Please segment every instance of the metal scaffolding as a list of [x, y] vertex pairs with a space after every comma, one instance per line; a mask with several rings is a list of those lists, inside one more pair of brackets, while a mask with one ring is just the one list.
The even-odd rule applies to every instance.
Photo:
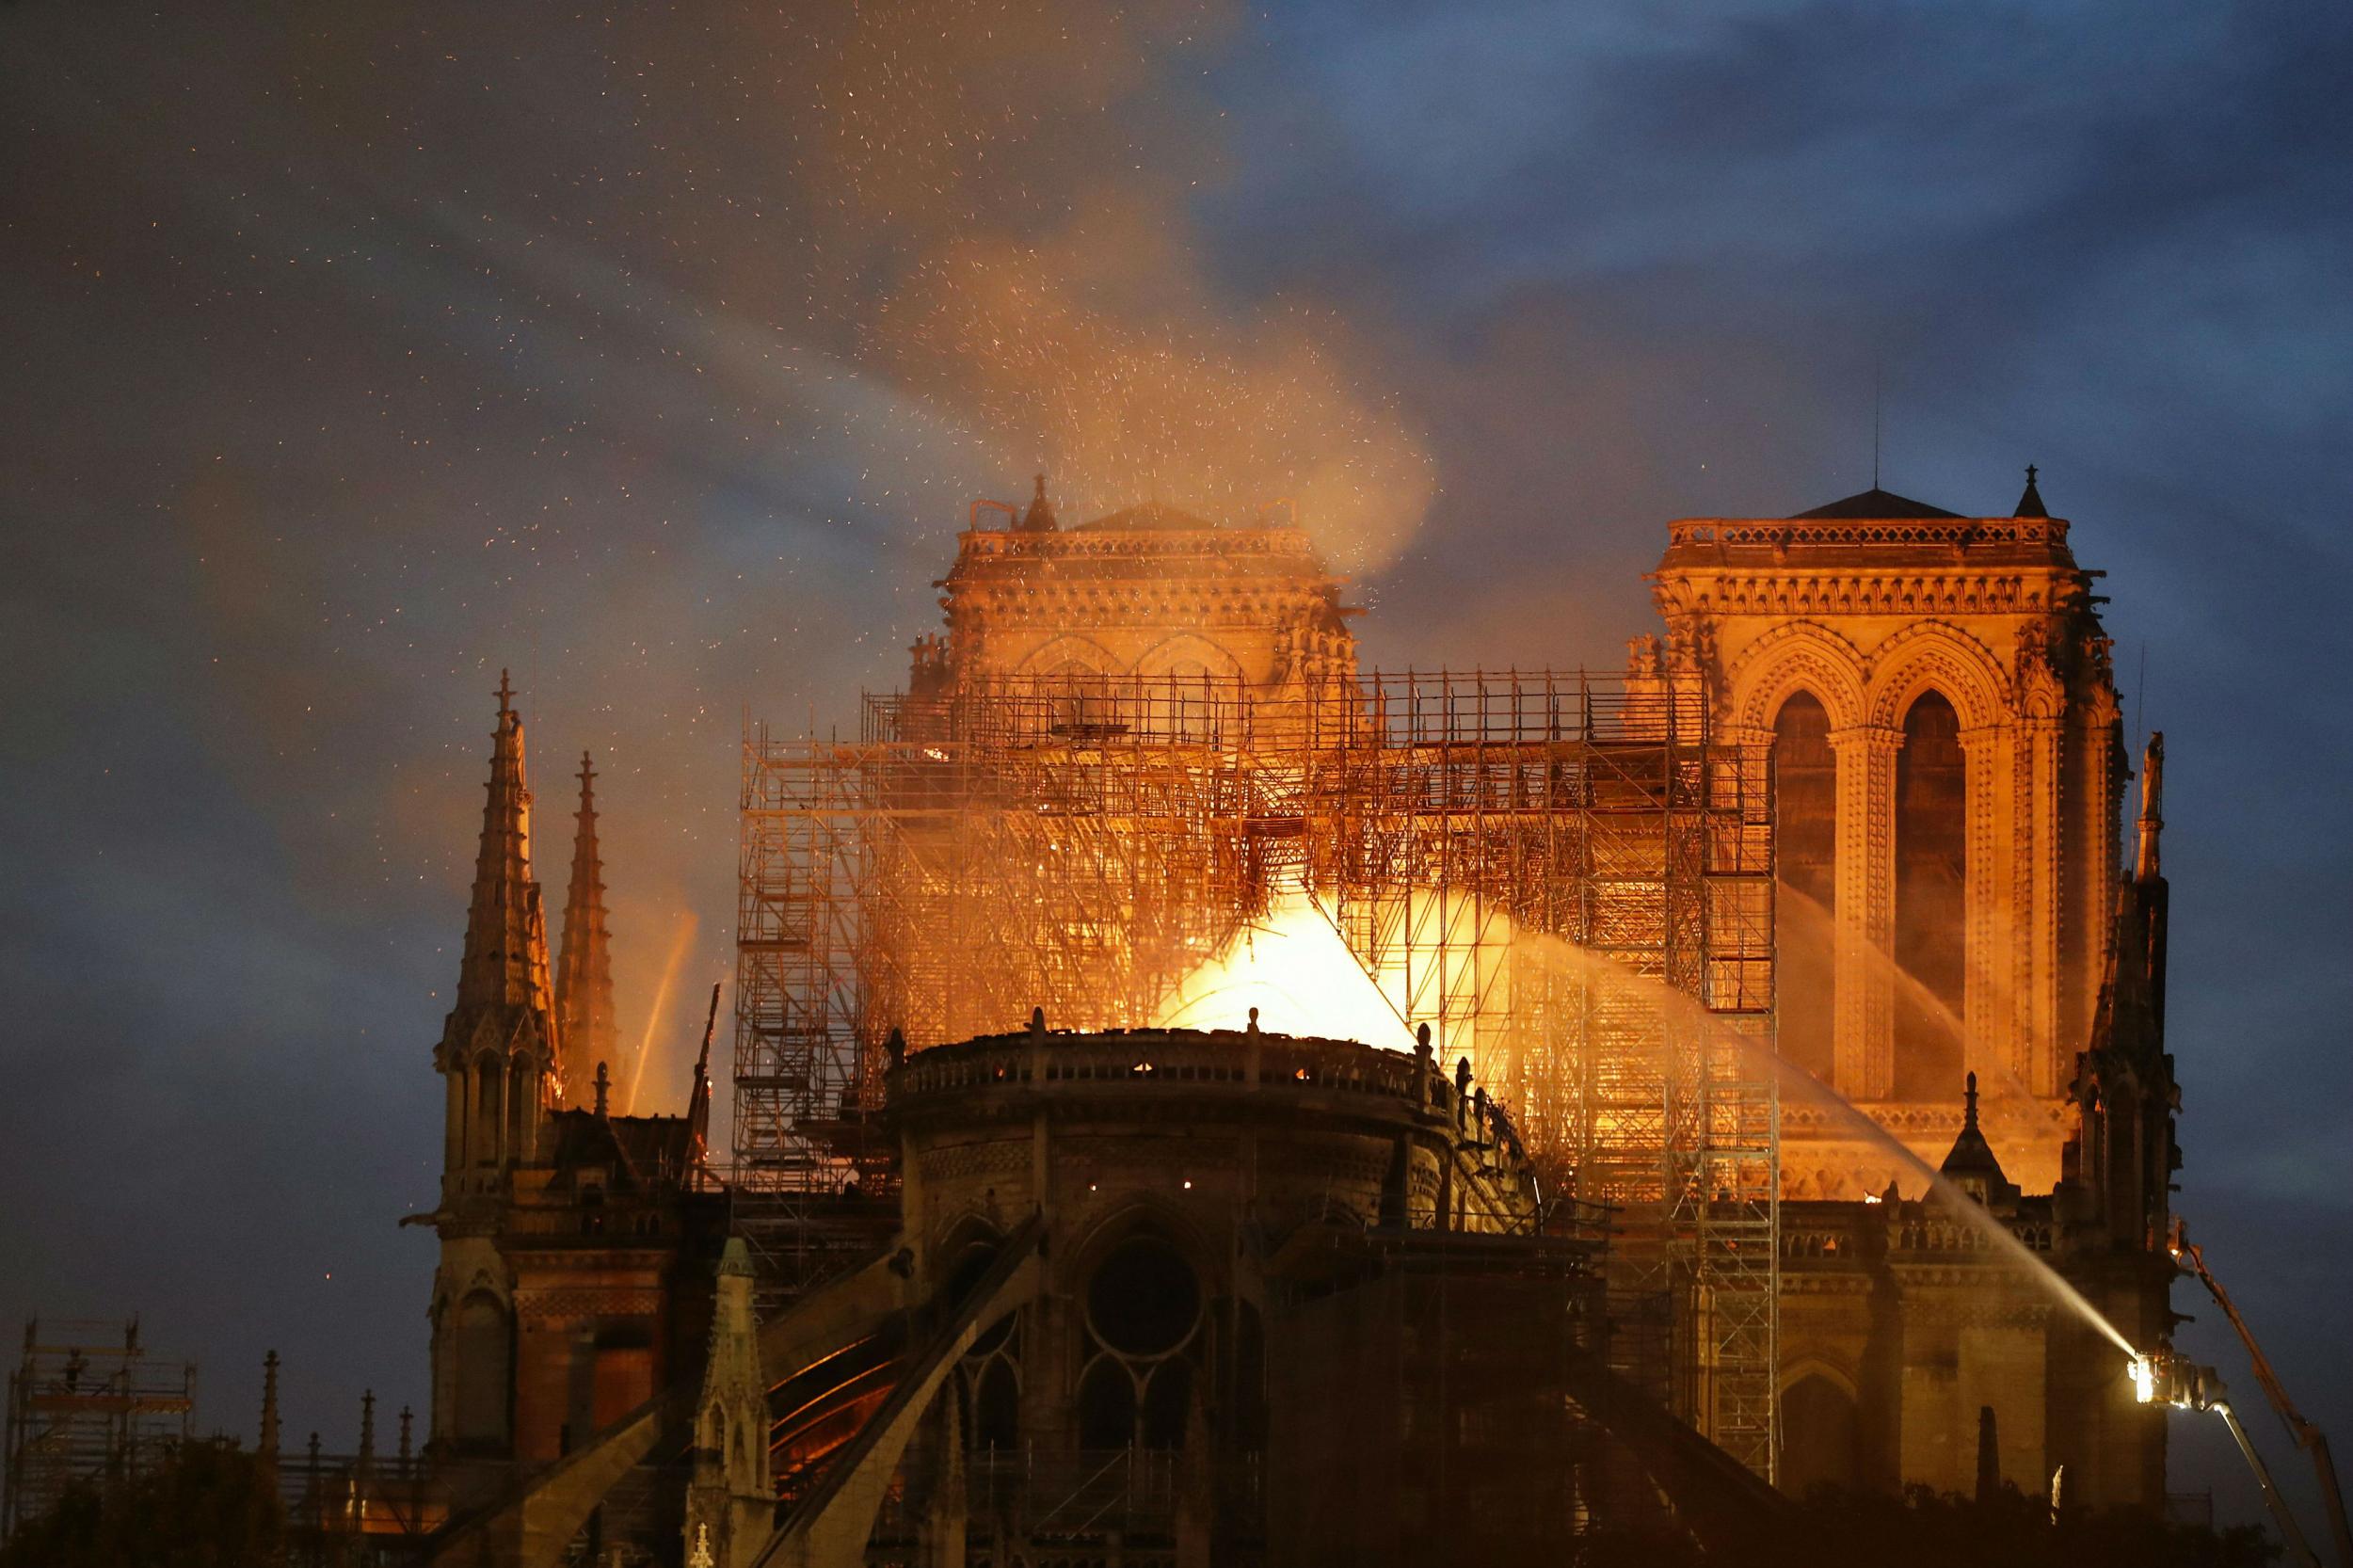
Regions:
[[1321, 909], [1401, 1018], [1432, 1024], [1444, 1058], [1465, 1055], [1566, 1195], [1616, 1209], [1612, 1292], [1668, 1304], [1675, 1351], [1661, 1395], [1760, 1474], [1770, 1468], [1778, 1127], [1771, 1058], [1772, 822], [1767, 749], [1715, 741], [1696, 687], [1571, 673], [1369, 674], [1272, 695], [1215, 677], [1010, 679], [940, 696], [869, 696], [855, 743], [745, 737], [734, 1145], [738, 1219], [776, 1272], [804, 1281], [832, 1255], [825, 1226], [846, 1183], [870, 1195], [888, 1176], [886, 1153], [864, 1139], [891, 1031], [914, 1049], [1021, 1025], [1037, 1006], [1057, 1028], [1105, 1029], [1151, 1024], [1176, 984], [1289, 897]]
[[126, 1321], [32, 1320], [25, 1327], [23, 1360], [9, 1379], [6, 1448], [5, 1500], [0, 1502], [0, 1541], [11, 1537], [24, 1523], [47, 1513], [76, 1486], [112, 1484], [154, 1465], [172, 1445], [187, 1440], [197, 1376], [194, 1365], [150, 1357], [141, 1347], [138, 1320]]

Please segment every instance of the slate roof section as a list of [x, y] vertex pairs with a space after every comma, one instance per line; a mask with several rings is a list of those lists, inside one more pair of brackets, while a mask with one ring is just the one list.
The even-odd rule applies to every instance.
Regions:
[[1796, 514], [1789, 520], [1826, 520], [1948, 519], [1961, 515], [1879, 488], [1874, 488], [1816, 508]]

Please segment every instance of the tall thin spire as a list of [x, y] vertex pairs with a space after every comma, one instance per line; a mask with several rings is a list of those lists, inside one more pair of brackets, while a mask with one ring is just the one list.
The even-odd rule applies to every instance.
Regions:
[[280, 1356], [274, 1349], [265, 1354], [262, 1410], [256, 1449], [257, 1455], [264, 1464], [274, 1468], [278, 1462], [280, 1438], [280, 1422], [279, 1394]]
[[520, 1005], [548, 1008], [551, 1000], [541, 896], [531, 871], [529, 840], [532, 795], [527, 784], [523, 726], [511, 702], [512, 690], [503, 670], [493, 755], [456, 1002], [458, 1009]]
[[698, 1166], [707, 1157], [712, 1087], [709, 1069], [711, 1052], [722, 984], [714, 983], [703, 1037], [691, 1085], [688, 1114], [692, 1145], [690, 1160]]
[[560, 1041], [566, 1058], [575, 1063], [611, 1061], [616, 1054], [616, 1034], [607, 922], [590, 755], [584, 751], [579, 776], [580, 792], [576, 836], [554, 985]]

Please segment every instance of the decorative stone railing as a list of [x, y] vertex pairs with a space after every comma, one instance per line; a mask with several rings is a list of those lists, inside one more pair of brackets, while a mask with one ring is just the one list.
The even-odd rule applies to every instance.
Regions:
[[1197, 555], [1207, 552], [1222, 555], [1314, 556], [1314, 549], [1305, 531], [1292, 527], [1239, 526], [1230, 528], [1025, 532], [1000, 530], [970, 530], [960, 536], [960, 559], [981, 557], [1118, 558], [1126, 561], [1147, 556]]
[[1077, 1091], [1115, 1084], [1140, 1089], [1260, 1088], [1312, 1089], [1391, 1100], [1403, 1109], [1452, 1117], [1455, 1087], [1415, 1056], [1346, 1042], [1247, 1032], [1171, 1030], [1099, 1033], [1026, 1032], [987, 1036], [916, 1053], [891, 1071], [887, 1080], [888, 1101], [893, 1108], [910, 1108], [927, 1097], [1023, 1086], [1064, 1086]]
[[1833, 546], [1940, 545], [1962, 549], [1980, 546], [2059, 546], [2065, 544], [2069, 525], [2065, 520], [2036, 518], [1988, 519], [1948, 518], [1902, 520], [1801, 519], [1778, 520], [1685, 519], [1670, 525], [1670, 547], [1707, 545], [1719, 548], [1781, 548]]

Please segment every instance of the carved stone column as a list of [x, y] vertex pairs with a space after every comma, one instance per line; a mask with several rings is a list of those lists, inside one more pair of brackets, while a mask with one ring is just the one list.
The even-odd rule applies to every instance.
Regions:
[[2029, 1084], [2033, 1081], [2017, 1046], [2009, 992], [2009, 931], [2013, 924], [2005, 862], [2011, 839], [2009, 803], [2014, 798], [2012, 729], [1999, 723], [1963, 730], [1959, 737], [1964, 759], [1965, 868], [1963, 1039], [1966, 1070], [2015, 1077]]
[[1836, 949], [1834, 956], [1834, 1086], [1851, 1101], [1883, 1100], [1893, 1093], [1893, 965], [1895, 855], [1894, 829], [1896, 759], [1903, 742], [1900, 730], [1889, 727], [1863, 725], [1832, 731], [1829, 738], [1836, 756]]
[[2057, 1055], [2059, 1028], [2061, 831], [2059, 763], [2062, 718], [2037, 714], [2020, 720], [2016, 760], [2016, 808], [2013, 838], [2020, 907], [2016, 944], [2019, 993], [2015, 1015], [2030, 1088], [2040, 1096], [2057, 1093]]
[[2055, 1086], [2070, 1078], [2073, 1053], [2086, 1048], [2103, 974], [2120, 877], [2118, 839], [2121, 793], [2116, 759], [2121, 717], [2113, 689], [2102, 684], [2075, 707], [2073, 742], [2076, 810], [2068, 829], [2072, 840], [2067, 857], [2073, 873], [2068, 889], [2068, 917], [2077, 961], [2071, 971], [2062, 1014], [2064, 1038], [2056, 1043], [2051, 1067]]

